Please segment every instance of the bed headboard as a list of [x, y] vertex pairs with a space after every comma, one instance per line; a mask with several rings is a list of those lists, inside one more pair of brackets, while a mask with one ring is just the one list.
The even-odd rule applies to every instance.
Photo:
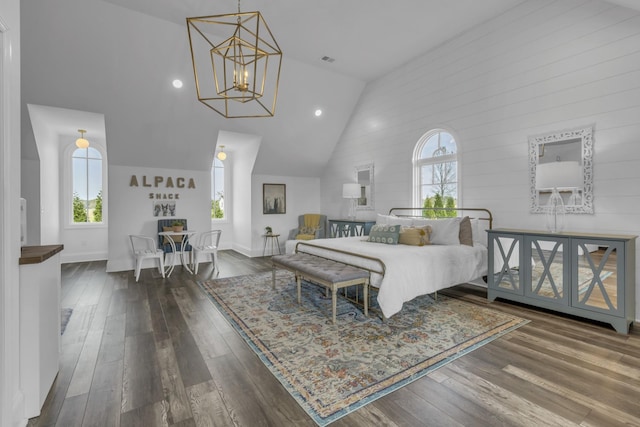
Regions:
[[492, 225], [493, 219], [492, 214], [488, 209], [482, 208], [426, 208], [421, 207], [417, 208], [391, 208], [389, 211], [389, 215], [394, 215], [400, 217], [425, 217], [423, 211], [435, 211], [451, 213], [455, 212], [455, 215], [450, 216], [468, 216], [472, 219], [483, 220], [488, 222], [488, 228], [492, 230]]

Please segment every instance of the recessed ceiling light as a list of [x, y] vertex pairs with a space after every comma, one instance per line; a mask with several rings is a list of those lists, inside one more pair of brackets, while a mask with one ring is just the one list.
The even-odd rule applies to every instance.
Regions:
[[182, 80], [177, 79], [173, 80], [172, 84], [174, 87], [175, 88], [181, 88], [183, 86], [183, 82], [181, 81]]
[[314, 115], [315, 113], [316, 118], [317, 117], [321, 116], [323, 112], [322, 111], [321, 109], [316, 109]]

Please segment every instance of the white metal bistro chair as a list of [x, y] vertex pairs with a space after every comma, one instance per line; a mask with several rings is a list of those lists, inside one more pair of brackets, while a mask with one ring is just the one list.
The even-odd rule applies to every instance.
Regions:
[[135, 274], [136, 282], [138, 281], [142, 265], [145, 259], [158, 259], [158, 269], [164, 279], [165, 275], [164, 268], [164, 250], [157, 248], [155, 239], [147, 236], [139, 235], [129, 235], [135, 260]]
[[222, 230], [212, 230], [210, 231], [201, 233], [196, 240], [196, 244], [192, 246], [193, 264], [193, 269], [194, 275], [198, 273], [199, 258], [200, 254], [210, 254], [214, 271], [218, 269], [217, 254], [219, 242]]

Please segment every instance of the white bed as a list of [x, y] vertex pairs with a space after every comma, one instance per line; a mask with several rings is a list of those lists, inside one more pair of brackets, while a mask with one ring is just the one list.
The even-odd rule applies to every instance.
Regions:
[[[372, 286], [379, 288], [377, 300], [384, 315], [390, 317], [400, 311], [404, 303], [420, 295], [429, 294], [454, 285], [471, 281], [487, 275], [488, 255], [485, 229], [490, 228], [490, 216], [487, 227], [476, 220], [472, 228], [474, 233], [473, 246], [458, 244], [436, 244], [421, 246], [413, 246], [401, 244], [392, 245], [367, 241], [367, 236], [341, 238], [319, 239], [308, 241], [287, 241], [286, 246], [287, 254], [297, 250], [372, 270], [371, 279]], [[407, 218], [399, 217], [396, 221], [407, 221]]]

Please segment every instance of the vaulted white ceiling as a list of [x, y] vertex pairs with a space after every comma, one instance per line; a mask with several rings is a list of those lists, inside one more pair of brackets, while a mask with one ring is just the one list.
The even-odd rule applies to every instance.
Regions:
[[[284, 53], [298, 60], [366, 81], [375, 79], [471, 27], [499, 14], [523, 0], [395, 0], [324, 0], [320, 1], [280, 0], [261, 1], [257, 0], [242, 0], [239, 5], [242, 11], [260, 10]], [[114, 4], [183, 25], [186, 17], [236, 13], [238, 4], [235, 0], [212, 1], [208, 0], [177, 1], [173, 0], [104, 0]], [[320, 60], [324, 55], [336, 59], [332, 64]]]
[[[262, 141], [254, 173], [301, 176], [320, 176], [366, 84], [431, 49], [522, 2], [540, 0], [345, 0], [303, 1], [299, 0], [241, 1], [241, 11], [260, 10], [284, 53], [281, 83], [275, 117], [259, 119], [225, 119], [196, 100], [184, 18], [236, 12], [238, 4], [233, 0], [74, 0], [34, 0], [21, 2], [22, 28], [22, 103], [104, 114], [110, 163], [121, 165], [206, 170], [210, 167], [219, 131], [258, 135]], [[23, 111], [23, 157], [35, 157], [35, 147], [26, 106]], [[618, 5], [640, 8], [638, 0], [609, 0]], [[181, 78], [186, 84], [181, 90], [174, 89], [170, 82], [175, 78]], [[68, 135], [76, 135], [82, 123], [69, 125]], [[318, 119], [312, 114], [320, 107], [325, 113]], [[334, 58], [332, 63], [321, 61], [322, 56]]]

